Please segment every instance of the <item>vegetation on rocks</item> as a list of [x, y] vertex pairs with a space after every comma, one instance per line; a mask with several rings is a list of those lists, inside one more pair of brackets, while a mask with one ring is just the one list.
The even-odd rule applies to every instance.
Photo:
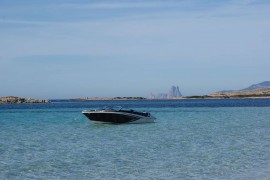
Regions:
[[9, 96], [5, 97], [1, 97], [0, 100], [0, 104], [12, 104], [17, 103], [15, 104], [26, 103], [49, 103], [49, 100], [45, 99], [40, 100], [40, 99], [27, 98], [23, 98], [14, 96]]

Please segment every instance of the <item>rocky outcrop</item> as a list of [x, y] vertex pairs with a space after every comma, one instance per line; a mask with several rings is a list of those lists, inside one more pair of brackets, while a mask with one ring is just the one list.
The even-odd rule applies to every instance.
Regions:
[[177, 86], [172, 86], [170, 89], [168, 94], [168, 98], [175, 98], [183, 96], [182, 95], [180, 91], [178, 86], [176, 87]]
[[155, 94], [151, 93], [150, 95], [150, 99], [171, 99], [178, 98], [182, 97], [182, 95], [180, 91], [178, 86], [171, 86], [171, 88], [170, 88], [168, 93], [161, 93]]
[[49, 103], [50, 101], [46, 99], [41, 99], [43, 100], [38, 99], [28, 98], [24, 98], [13, 96], [8, 96], [6, 97], [1, 97], [0, 100], [0, 104], [11, 104], [18, 103], [16, 104], [23, 103]]

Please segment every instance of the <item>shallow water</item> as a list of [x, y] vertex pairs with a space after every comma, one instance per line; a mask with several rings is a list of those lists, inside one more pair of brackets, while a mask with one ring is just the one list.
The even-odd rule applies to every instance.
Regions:
[[[270, 179], [270, 100], [266, 99], [253, 100], [247, 99], [245, 100], [198, 100], [164, 101], [102, 101], [80, 102], [55, 101], [50, 104], [36, 104], [0, 105], [0, 179], [111, 179]], [[137, 110], [148, 111], [157, 118], [156, 123], [142, 124], [124, 124], [120, 125], [100, 124], [94, 124], [81, 114], [82, 109], [95, 108], [105, 105], [120, 105]]]

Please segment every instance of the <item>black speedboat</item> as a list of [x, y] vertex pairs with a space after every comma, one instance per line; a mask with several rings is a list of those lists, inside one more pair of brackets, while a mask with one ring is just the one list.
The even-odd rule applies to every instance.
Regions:
[[119, 109], [105, 107], [105, 108], [100, 109], [96, 110], [85, 110], [81, 112], [90, 120], [95, 122], [106, 123], [147, 123], [154, 122], [155, 118], [148, 112], [140, 112], [130, 109], [122, 109], [122, 107], [117, 108]]

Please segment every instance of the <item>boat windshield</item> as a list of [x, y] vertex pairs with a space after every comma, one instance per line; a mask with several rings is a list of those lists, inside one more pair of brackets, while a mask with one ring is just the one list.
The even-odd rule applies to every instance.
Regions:
[[119, 111], [123, 108], [120, 106], [115, 106], [111, 107], [109, 106], [105, 106], [96, 110], [105, 110], [109, 111], [110, 110]]

